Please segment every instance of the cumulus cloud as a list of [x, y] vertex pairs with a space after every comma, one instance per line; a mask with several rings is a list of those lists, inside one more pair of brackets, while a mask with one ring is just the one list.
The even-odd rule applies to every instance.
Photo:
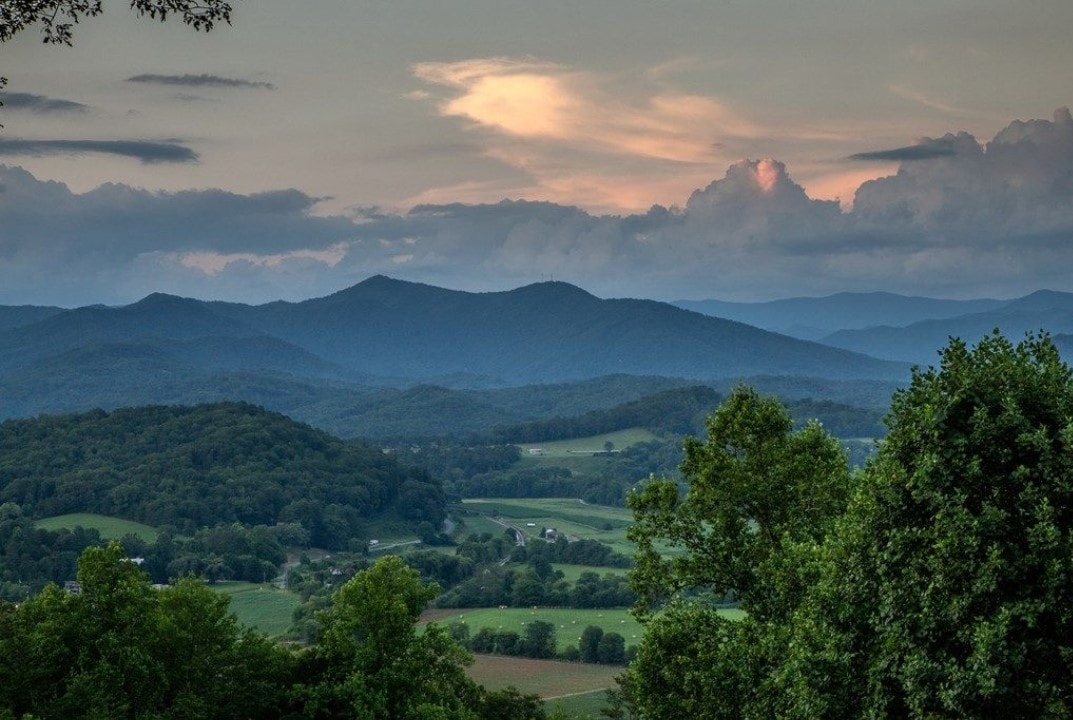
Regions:
[[55, 98], [37, 94], [17, 92], [2, 92], [0, 96], [0, 102], [6, 110], [31, 112], [39, 114], [57, 114], [84, 113], [90, 108], [86, 105], [73, 101]]
[[137, 159], [146, 164], [195, 162], [198, 158], [196, 152], [181, 143], [172, 141], [112, 140], [93, 140], [87, 139], [65, 140], [0, 138], [0, 156], [33, 156], [38, 157], [52, 155], [80, 155], [88, 153], [106, 154]]
[[231, 78], [210, 74], [188, 74], [178, 75], [156, 74], [140, 74], [127, 78], [127, 82], [143, 83], [173, 86], [222, 88], [237, 89], [260, 89], [275, 90], [276, 86], [269, 82]]
[[1063, 108], [1050, 120], [1016, 121], [984, 145], [964, 132], [917, 144], [950, 149], [933, 157], [904, 159], [895, 174], [861, 184], [852, 211], [843, 211], [836, 202], [812, 199], [781, 162], [771, 158], [733, 162], [722, 177], [693, 192], [680, 209], [653, 206], [648, 212], [628, 215], [599, 215], [553, 202], [505, 201], [496, 204], [428, 203], [398, 215], [373, 209], [347, 217], [316, 217], [316, 199], [295, 190], [244, 196], [217, 190], [155, 194], [115, 184], [77, 195], [60, 183], [42, 181], [17, 168], [0, 168], [0, 302], [62, 302], [41, 292], [69, 286], [82, 302], [120, 302], [157, 290], [202, 297], [254, 301], [323, 295], [378, 273], [452, 287], [479, 290], [501, 289], [553, 276], [605, 296], [763, 298], [853, 290], [884, 290], [945, 296], [1012, 296], [1043, 287], [1073, 291], [1073, 118]]

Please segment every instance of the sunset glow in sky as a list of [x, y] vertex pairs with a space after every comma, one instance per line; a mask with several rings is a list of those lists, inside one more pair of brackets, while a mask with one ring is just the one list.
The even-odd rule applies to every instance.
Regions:
[[113, 0], [103, 16], [77, 26], [74, 49], [43, 46], [33, 30], [0, 47], [0, 71], [10, 79], [0, 120], [0, 304], [127, 302], [153, 291], [256, 302], [331, 293], [376, 272], [463, 289], [500, 289], [554, 276], [607, 296], [756, 299], [868, 289], [953, 297], [1015, 295], [1043, 287], [1073, 291], [1073, 129], [1060, 109], [1072, 104], [1073, 4], [1065, 0], [930, 0], [839, 2], [587, 0], [577, 3], [482, 0], [389, 2], [238, 0], [232, 25], [206, 35], [133, 17], [124, 2]]

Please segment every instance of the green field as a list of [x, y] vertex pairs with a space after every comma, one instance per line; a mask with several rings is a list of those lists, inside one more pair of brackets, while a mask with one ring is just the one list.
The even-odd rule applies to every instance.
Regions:
[[[538, 538], [541, 527], [554, 528], [565, 533], [572, 539], [588, 539], [597, 540], [608, 545], [616, 552], [632, 557], [636, 551], [636, 547], [626, 539], [626, 530], [632, 523], [632, 512], [625, 508], [589, 504], [575, 498], [518, 498], [504, 499], [475, 498], [462, 501], [467, 510], [499, 518], [514, 525], [533, 538]], [[680, 554], [681, 550], [657, 543], [656, 547], [662, 553], [669, 556]], [[466, 520], [469, 524], [475, 518], [467, 516]], [[603, 572], [603, 568], [592, 568], [598, 572]], [[502, 528], [497, 526], [497, 532], [502, 532]]]
[[513, 686], [524, 693], [533, 693], [545, 698], [552, 698], [579, 693], [594, 693], [602, 700], [603, 690], [616, 686], [613, 679], [623, 671], [622, 667], [489, 655], [476, 655], [474, 663], [467, 672], [475, 681], [492, 690]]
[[462, 501], [467, 508], [508, 521], [533, 538], [538, 537], [541, 527], [554, 528], [574, 538], [599, 540], [609, 545], [617, 552], [630, 556], [635, 552], [635, 547], [626, 540], [626, 530], [632, 523], [632, 515], [629, 509], [587, 504], [575, 498], [540, 498], [536, 499], [466, 499]]
[[[632, 428], [589, 437], [539, 443], [533, 443], [521, 444], [523, 456], [538, 459], [573, 457], [584, 454], [590, 456], [594, 453], [602, 453], [606, 442], [610, 441], [614, 444], [614, 448], [620, 450], [635, 444], [657, 439], [656, 435], [644, 428]], [[539, 450], [543, 454], [530, 454], [530, 450]]]
[[607, 706], [607, 687], [595, 691], [576, 694], [570, 694], [559, 697], [550, 698], [545, 701], [545, 707], [549, 714], [559, 710], [568, 718], [582, 718], [586, 720], [603, 720], [601, 710]]
[[121, 539], [124, 535], [133, 534], [150, 543], [156, 542], [157, 534], [156, 528], [140, 523], [115, 517], [86, 513], [74, 513], [44, 518], [36, 522], [35, 527], [51, 531], [80, 527], [97, 530], [103, 539]]
[[[504, 528], [500, 525], [479, 514], [466, 515], [461, 518], [465, 525], [462, 531], [462, 536], [464, 537], [470, 534], [477, 534], [488, 533], [497, 536], [504, 533]], [[467, 508], [471, 510], [474, 508]]]
[[565, 580], [571, 583], [576, 583], [580, 576], [584, 572], [594, 572], [601, 576], [608, 574], [620, 575], [624, 576], [630, 571], [626, 568], [599, 567], [593, 566], [577, 565], [557, 563], [553, 563], [552, 566], [554, 570], [563, 572]]
[[299, 603], [299, 598], [296, 594], [277, 588], [270, 584], [259, 584], [243, 582], [221, 582], [210, 587], [216, 591], [230, 596], [231, 601], [230, 608], [242, 624], [253, 628], [271, 637], [278, 637], [287, 631], [292, 623], [292, 613]]

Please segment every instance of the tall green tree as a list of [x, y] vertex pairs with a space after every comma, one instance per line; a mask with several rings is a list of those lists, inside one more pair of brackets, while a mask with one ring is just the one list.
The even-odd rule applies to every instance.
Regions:
[[471, 657], [444, 629], [432, 624], [419, 634], [415, 624], [423, 609], [439, 592], [436, 584], [423, 585], [418, 572], [393, 555], [378, 560], [371, 568], [357, 574], [335, 594], [333, 606], [319, 616], [321, 628], [315, 647], [307, 654], [300, 675], [305, 680], [294, 689], [295, 698], [306, 718], [393, 719], [479, 718], [481, 691], [463, 672]]
[[[849, 490], [849, 467], [837, 441], [814, 422], [795, 432], [789, 412], [774, 398], [762, 397], [750, 388], [738, 387], [707, 421], [708, 440], [687, 439], [682, 472], [686, 493], [670, 479], [653, 479], [628, 499], [636, 520], [628, 535], [639, 546], [630, 580], [638, 597], [637, 615], [646, 622], [645, 635], [629, 673], [629, 686], [643, 718], [720, 718], [763, 717], [760, 706], [779, 658], [786, 648], [784, 627], [807, 588], [816, 550], [846, 506]], [[715, 601], [735, 596], [749, 615], [746, 620], [731, 623], [716, 612]], [[664, 545], [684, 551], [669, 558], [663, 553]]]
[[841, 525], [825, 551], [824, 572], [795, 620], [793, 650], [780, 676], [790, 708], [797, 717], [1073, 718], [1073, 466], [1073, 376], [1048, 337], [1029, 338], [1015, 346], [995, 333], [971, 349], [955, 340], [942, 353], [940, 368], [915, 372], [909, 387], [895, 395], [889, 419], [890, 432]]

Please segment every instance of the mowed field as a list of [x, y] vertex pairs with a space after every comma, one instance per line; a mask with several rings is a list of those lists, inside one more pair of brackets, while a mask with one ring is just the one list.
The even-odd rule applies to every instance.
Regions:
[[222, 582], [208, 587], [231, 598], [230, 609], [238, 618], [242, 624], [255, 629], [270, 637], [279, 637], [288, 630], [292, 623], [292, 613], [299, 603], [299, 596], [286, 590], [281, 590], [270, 584], [259, 584], [244, 582]]
[[644, 428], [631, 428], [609, 433], [587, 437], [556, 441], [520, 444], [524, 457], [537, 460], [550, 458], [557, 459], [604, 452], [606, 442], [611, 442], [617, 451], [635, 444], [657, 439], [656, 435]]
[[87, 513], [74, 513], [44, 518], [35, 523], [35, 527], [50, 531], [80, 527], [97, 530], [103, 539], [119, 539], [128, 534], [134, 534], [149, 543], [155, 542], [157, 535], [156, 529], [150, 526], [130, 520], [109, 516]]
[[481, 514], [499, 518], [516, 526], [536, 541], [541, 528], [554, 528], [574, 539], [578, 538], [598, 540], [607, 544], [615, 551], [627, 555], [632, 555], [636, 548], [626, 540], [626, 530], [632, 522], [632, 515], [629, 509], [587, 504], [575, 498], [524, 498], [520, 499], [466, 499], [462, 502], [467, 509]]

